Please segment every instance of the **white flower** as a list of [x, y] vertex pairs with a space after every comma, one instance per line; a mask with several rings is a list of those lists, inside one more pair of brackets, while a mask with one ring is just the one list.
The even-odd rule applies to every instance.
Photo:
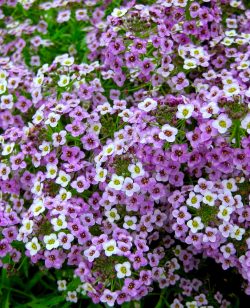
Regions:
[[156, 109], [157, 107], [157, 102], [154, 100], [150, 98], [146, 98], [144, 101], [138, 104], [138, 108], [146, 112], [148, 112]]
[[233, 211], [232, 207], [231, 207], [224, 205], [220, 205], [218, 215], [217, 213], [217, 217], [224, 221], [228, 222], [230, 220], [230, 216]]
[[63, 291], [67, 289], [66, 280], [58, 280], [57, 283], [58, 287], [58, 291]]
[[33, 223], [33, 221], [28, 219], [24, 219], [22, 222], [22, 231], [26, 234], [31, 234], [33, 230], [34, 221]]
[[111, 239], [113, 240], [108, 241], [104, 243], [103, 244], [103, 248], [105, 252], [106, 257], [107, 256], [110, 256], [117, 253], [118, 251], [117, 245], [115, 240]]
[[0, 80], [0, 95], [6, 92], [7, 87], [7, 83], [6, 80]]
[[3, 150], [1, 154], [4, 156], [10, 155], [9, 154], [13, 151], [15, 144], [13, 141], [12, 143], [8, 143], [3, 145]]
[[82, 286], [82, 288], [86, 291], [94, 293], [97, 293], [93, 286], [89, 283], [84, 283]]
[[187, 3], [188, 0], [174, 0], [172, 1], [174, 6], [185, 7], [186, 7]]
[[5, 70], [0, 69], [0, 81], [5, 80], [7, 78], [8, 74]]
[[245, 229], [238, 227], [240, 226], [234, 225], [230, 233], [231, 238], [233, 238], [239, 241], [242, 240], [242, 237], [245, 232]]
[[197, 60], [195, 59], [186, 59], [184, 60], [184, 64], [183, 68], [187, 70], [189, 69], [196, 68], [197, 66]]
[[196, 48], [191, 48], [190, 51], [190, 55], [195, 58], [199, 58], [199, 57], [204, 55], [204, 51], [202, 47], [194, 47]]
[[13, 96], [10, 94], [8, 95], [2, 95], [1, 97], [1, 101], [0, 108], [3, 109], [12, 109], [12, 108], [14, 104], [13, 100]]
[[77, 295], [76, 291], [69, 291], [67, 292], [66, 301], [67, 301], [75, 303], [77, 303]]
[[104, 115], [108, 113], [111, 113], [112, 109], [111, 105], [107, 102], [106, 102], [102, 104], [97, 106], [96, 110], [100, 112], [101, 115]]
[[136, 230], [136, 226], [137, 218], [134, 216], [126, 216], [125, 215], [124, 220], [123, 228], [127, 229]]
[[221, 114], [217, 119], [213, 121], [212, 126], [217, 129], [219, 133], [223, 134], [224, 133], [231, 127], [232, 123], [231, 119], [229, 119], [227, 115], [223, 114]]
[[99, 166], [96, 170], [95, 181], [102, 182], [104, 182], [106, 180], [107, 170], [100, 167]]
[[201, 107], [200, 112], [201, 110], [202, 116], [202, 117], [206, 119], [207, 118], [209, 118], [213, 116], [211, 115], [218, 114], [219, 110], [219, 108], [217, 104], [218, 103], [212, 102], [211, 101], [208, 105]]
[[44, 80], [44, 75], [43, 74], [39, 74], [39, 75], [35, 77], [33, 81], [33, 85], [36, 87], [40, 87], [42, 84]]
[[49, 152], [50, 154], [50, 143], [46, 141], [43, 141], [41, 145], [40, 144], [39, 148], [42, 152], [41, 155], [44, 156], [46, 156]]
[[193, 302], [186, 302], [186, 307], [189, 308], [198, 308], [199, 307], [196, 301], [191, 301]]
[[240, 1], [232, 0], [231, 2], [230, 0], [230, 5], [235, 8], [239, 7], [241, 4], [241, 2]]
[[27, 250], [29, 250], [31, 256], [32, 256], [36, 255], [38, 251], [39, 251], [41, 247], [39, 243], [38, 244], [38, 240], [37, 237], [34, 237], [30, 242], [26, 243], [25, 247], [26, 247]]
[[128, 109], [126, 109], [124, 110], [117, 115], [120, 117], [122, 117], [122, 119], [124, 122], [128, 122], [129, 120], [133, 115], [133, 113]]
[[60, 118], [60, 115], [54, 112], [50, 112], [52, 113], [49, 113], [48, 118], [45, 122], [45, 124], [50, 125], [52, 127], [56, 127]]
[[250, 62], [250, 61], [241, 61], [238, 66], [237, 69], [239, 70], [243, 70], [249, 68]]
[[202, 195], [198, 194], [193, 193], [195, 192], [190, 192], [189, 195], [189, 197], [186, 202], [188, 206], [191, 206], [198, 209], [199, 207], [200, 209], [200, 204], [202, 200], [203, 196], [202, 198]]
[[127, 13], [127, 9], [124, 8], [122, 9], [115, 8], [111, 14], [113, 17], [120, 17], [126, 14]]
[[145, 172], [144, 170], [141, 162], [139, 162], [135, 164], [130, 164], [128, 167], [129, 172], [131, 173], [131, 177], [134, 179], [138, 177], [142, 176], [146, 173]]
[[241, 127], [246, 130], [249, 135], [250, 133], [250, 113], [248, 113], [244, 119], [243, 119], [241, 123]]
[[49, 165], [46, 165], [47, 172], [46, 174], [46, 178], [49, 179], [54, 179], [57, 175], [57, 169], [58, 171], [57, 165], [51, 164], [47, 164]]
[[237, 185], [236, 184], [236, 180], [233, 178], [229, 178], [231, 179], [227, 179], [222, 181], [222, 186], [225, 187], [223, 188], [232, 192], [236, 192], [238, 189]]
[[44, 115], [42, 111], [38, 110], [37, 111], [33, 116], [32, 119], [33, 119], [33, 123], [36, 124], [42, 123], [40, 122], [44, 119]]
[[36, 199], [32, 205], [30, 209], [31, 209], [31, 211], [35, 217], [39, 215], [45, 211], [45, 206], [44, 208], [43, 201], [40, 199]]
[[178, 110], [176, 114], [176, 117], [180, 119], [187, 119], [191, 117], [194, 110], [194, 106], [191, 104], [181, 104], [179, 105], [178, 106]]
[[123, 176], [119, 176], [115, 174], [113, 174], [111, 178], [111, 180], [108, 185], [109, 187], [114, 189], [117, 190], [121, 190], [124, 180], [124, 177]]
[[164, 124], [166, 125], [163, 125], [161, 130], [163, 131], [159, 133], [159, 137], [161, 140], [165, 140], [169, 142], [173, 142], [175, 141], [175, 137], [178, 132], [178, 130], [174, 127], [172, 127], [168, 124]]
[[115, 147], [113, 143], [111, 143], [107, 145], [103, 148], [103, 155], [106, 156], [112, 155], [115, 149]]
[[131, 264], [129, 262], [125, 262], [121, 264], [117, 264], [115, 265], [115, 269], [117, 272], [117, 276], [118, 278], [122, 278], [131, 276]]
[[56, 180], [56, 183], [62, 186], [62, 187], [66, 187], [70, 181], [71, 177], [70, 179], [70, 175], [69, 175], [65, 172], [61, 170], [60, 169], [59, 174]]
[[201, 222], [201, 218], [198, 216], [196, 217], [194, 217], [191, 221], [190, 219], [187, 223], [187, 226], [190, 228], [192, 233], [196, 233], [198, 231], [203, 229], [204, 228], [204, 224]]
[[230, 37], [226, 37], [221, 41], [221, 45], [222, 44], [226, 46], [229, 46], [234, 43], [234, 38]]
[[57, 248], [59, 246], [59, 242], [57, 238], [57, 235], [54, 233], [53, 233], [49, 235], [45, 235], [43, 239], [44, 242], [46, 246], [46, 249], [51, 250], [54, 248]]
[[64, 66], [71, 66], [74, 62], [74, 57], [70, 57], [68, 58], [62, 59], [61, 64]]
[[105, 211], [105, 215], [107, 218], [109, 222], [113, 223], [115, 221], [120, 219], [120, 215], [118, 214], [117, 209], [114, 208], [108, 211]]
[[98, 135], [100, 132], [102, 125], [99, 123], [94, 123], [90, 125], [90, 131], [93, 132]]
[[210, 206], [214, 206], [215, 202], [217, 198], [217, 195], [211, 192], [211, 191], [207, 191], [204, 193], [203, 200], [202, 198], [203, 203], [204, 203]]
[[62, 229], [65, 229], [67, 226], [66, 217], [64, 215], [60, 215], [56, 218], [52, 218], [51, 221], [51, 223], [53, 226], [54, 231], [58, 231]]
[[57, 196], [59, 199], [59, 200], [64, 201], [66, 201], [70, 199], [72, 195], [73, 194], [69, 191], [68, 191], [64, 188], [60, 188], [59, 193]]
[[59, 81], [58, 80], [58, 84], [60, 87], [64, 87], [68, 85], [70, 80], [70, 77], [66, 75], [61, 75]]
[[240, 89], [238, 84], [234, 83], [235, 84], [225, 85], [223, 89], [226, 97], [230, 97], [234, 95], [236, 95], [240, 93]]

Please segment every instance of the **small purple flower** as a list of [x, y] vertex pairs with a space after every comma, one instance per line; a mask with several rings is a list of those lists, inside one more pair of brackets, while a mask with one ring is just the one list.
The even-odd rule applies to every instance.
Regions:
[[172, 213], [173, 217], [175, 217], [178, 224], [184, 224], [185, 222], [186, 221], [190, 219], [191, 217], [192, 216], [188, 213], [187, 208], [186, 206], [181, 206], [180, 208], [173, 211]]
[[150, 59], [145, 58], [140, 64], [141, 71], [144, 75], [148, 75], [154, 70], [155, 66]]
[[188, 148], [187, 144], [183, 144], [179, 145], [180, 144], [176, 144], [172, 146], [171, 151], [171, 158], [173, 161], [177, 161], [181, 163], [183, 163], [187, 161], [188, 157]]
[[62, 11], [58, 13], [57, 20], [58, 23], [62, 23], [68, 21], [70, 18], [71, 11], [69, 10], [64, 10], [66, 11]]
[[137, 54], [136, 53], [128, 52], [129, 53], [125, 53], [126, 64], [128, 66], [126, 67], [133, 68], [135, 67], [138, 66], [139, 62], [139, 59]]
[[179, 74], [175, 76], [171, 79], [173, 83], [178, 91], [183, 89], [189, 85], [189, 81], [186, 79], [186, 75], [182, 72], [181, 73], [177, 73]]
[[109, 46], [110, 52], [115, 55], [119, 54], [120, 52], [124, 51], [125, 47], [123, 43], [123, 40], [121, 39], [116, 39], [115, 41], [110, 43]]
[[146, 52], [147, 45], [147, 41], [145, 40], [140, 39], [136, 38], [133, 42], [133, 44], [131, 48], [131, 52], [142, 54], [145, 54]]
[[87, 133], [89, 134], [84, 135], [81, 139], [82, 144], [84, 149], [89, 150], [87, 151], [92, 150], [98, 147], [99, 145], [99, 139], [96, 134], [92, 133]]
[[74, 239], [74, 236], [73, 235], [69, 233], [67, 234], [63, 232], [59, 232], [58, 237], [59, 242], [61, 246], [65, 249], [70, 249], [71, 247], [71, 243]]
[[3, 257], [7, 255], [7, 253], [11, 252], [11, 247], [8, 240], [7, 239], [4, 239], [0, 240], [0, 257]]
[[210, 242], [214, 243], [216, 240], [216, 235], [218, 231], [216, 228], [206, 227], [204, 236], [203, 237], [203, 242]]
[[84, 176], [78, 176], [76, 180], [71, 183], [71, 186], [76, 189], [78, 193], [81, 193], [86, 190], [90, 187], [90, 183], [88, 182]]
[[45, 259], [45, 266], [48, 268], [52, 268], [52, 267], [57, 269], [61, 268], [64, 261], [65, 261], [66, 256], [67, 255], [55, 249], [54, 249], [50, 251], [45, 251], [44, 255]]
[[131, 296], [136, 296], [138, 288], [139, 288], [140, 284], [141, 283], [137, 280], [134, 280], [130, 278], [126, 278], [124, 282], [124, 287], [121, 289], [126, 293], [127, 293]]
[[83, 134], [86, 128], [84, 124], [78, 121], [73, 121], [72, 123], [65, 126], [66, 130], [71, 133], [71, 134], [73, 137], [77, 137]]
[[22, 153], [18, 153], [17, 155], [13, 156], [11, 156], [10, 160], [12, 165], [11, 166], [12, 170], [15, 170], [22, 169], [26, 168], [26, 162], [24, 160], [24, 154]]
[[101, 302], [106, 303], [110, 306], [113, 307], [118, 295], [118, 293], [116, 292], [111, 292], [110, 290], [106, 289], [105, 289], [101, 297], [100, 298]]

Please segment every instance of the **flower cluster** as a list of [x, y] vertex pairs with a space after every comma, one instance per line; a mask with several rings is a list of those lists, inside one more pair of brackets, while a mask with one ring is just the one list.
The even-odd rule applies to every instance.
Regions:
[[[0, 36], [3, 44], [0, 73], [0, 266], [10, 270], [26, 255], [32, 264], [58, 269], [58, 290], [64, 293], [68, 301], [75, 302], [87, 293], [94, 303], [106, 303], [110, 306], [141, 299], [155, 288], [162, 289], [161, 301], [167, 287], [172, 290], [170, 307], [227, 307], [229, 303], [220, 292], [211, 294], [201, 280], [192, 276], [199, 268], [201, 259], [211, 258], [225, 270], [233, 266], [242, 277], [244, 289], [250, 295], [250, 98], [250, 13], [240, 1], [216, 1], [158, 0], [148, 4], [124, 1], [122, 8], [107, 6], [99, 7], [97, 1], [86, 1], [86, 8], [82, 8], [66, 9], [60, 1], [39, 4], [42, 15], [50, 19], [57, 13], [56, 23], [87, 27], [86, 42], [89, 54], [83, 62], [80, 47], [65, 50], [50, 63], [40, 59], [42, 47], [50, 45], [49, 41], [37, 36], [37, 32], [46, 34], [49, 24], [42, 19], [16, 23], [5, 16], [8, 7], [3, 3], [2, 18], [8, 26]], [[29, 11], [37, 2], [25, 0], [21, 9]], [[33, 45], [31, 62], [27, 61], [26, 43]], [[68, 274], [63, 273], [62, 268], [71, 268]], [[13, 1], [7, 1], [7, 5], [13, 5]], [[72, 38], [78, 45], [77, 36]], [[16, 39], [8, 42], [13, 35]]]

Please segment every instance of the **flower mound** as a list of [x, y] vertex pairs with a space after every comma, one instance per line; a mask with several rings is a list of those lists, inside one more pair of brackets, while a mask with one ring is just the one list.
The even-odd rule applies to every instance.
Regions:
[[[227, 307], [229, 303], [220, 292], [212, 295], [205, 284], [192, 274], [198, 269], [202, 259], [211, 258], [224, 269], [235, 268], [241, 276], [246, 293], [250, 295], [250, 185], [249, 181], [250, 171], [250, 13], [240, 1], [201, 1], [160, 0], [146, 1], [144, 5], [131, 1], [124, 1], [122, 8], [98, 7], [96, 0], [80, 6], [78, 2], [69, 11], [58, 2], [40, 4], [40, 11], [56, 10], [58, 24], [68, 23], [72, 17], [77, 25], [87, 27], [86, 41], [89, 56], [83, 62], [79, 53], [71, 46], [68, 53], [57, 55], [51, 63], [40, 63], [39, 48], [54, 44], [36, 35], [36, 31], [46, 34], [47, 24], [43, 19], [31, 26], [28, 22], [7, 27], [1, 35], [3, 46], [0, 75], [0, 267], [11, 269], [27, 255], [31, 263], [49, 269], [57, 269], [58, 290], [64, 292], [67, 301], [75, 302], [87, 293], [94, 303], [106, 303], [110, 306], [140, 299], [155, 289], [172, 290], [171, 307], [206, 307], [210, 303], [216, 307]], [[31, 68], [25, 63], [28, 51], [31, 55]], [[23, 4], [27, 12], [34, 3], [28, 2]], [[11, 44], [6, 38], [16, 36]], [[26, 50], [26, 42], [32, 46]]]

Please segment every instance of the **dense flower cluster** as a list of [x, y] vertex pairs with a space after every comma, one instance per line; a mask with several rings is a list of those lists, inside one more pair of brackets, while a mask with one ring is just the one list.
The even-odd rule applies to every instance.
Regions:
[[[170, 307], [226, 307], [230, 304], [220, 293], [210, 294], [202, 281], [192, 276], [202, 258], [213, 258], [223, 269], [234, 268], [243, 276], [246, 293], [250, 294], [250, 93], [250, 13], [240, 1], [219, 1], [157, 0], [146, 4], [124, 1], [123, 6], [110, 9], [108, 1], [102, 7], [95, 1], [87, 1], [82, 5], [76, 1], [56, 1], [40, 4], [40, 9], [49, 19], [57, 12], [56, 22], [60, 25], [73, 19], [73, 25], [87, 26], [86, 42], [89, 52], [83, 63], [80, 49], [70, 45], [49, 64], [41, 60], [41, 47], [53, 46], [53, 42], [42, 38], [50, 25], [44, 19], [24, 20], [21, 24], [4, 14], [7, 9], [4, 0], [1, 18], [8, 27], [1, 32], [0, 87], [0, 266], [10, 269], [26, 255], [32, 264], [58, 269], [58, 289], [64, 292], [68, 301], [75, 302], [85, 293], [96, 303], [101, 302], [111, 306], [143, 298], [155, 288], [175, 290]], [[61, 275], [59, 270], [66, 267], [73, 269], [69, 276]], [[34, 1], [23, 1], [23, 10], [29, 10]], [[16, 1], [7, 1], [7, 6], [15, 5]], [[75, 282], [68, 288], [69, 279]]]

